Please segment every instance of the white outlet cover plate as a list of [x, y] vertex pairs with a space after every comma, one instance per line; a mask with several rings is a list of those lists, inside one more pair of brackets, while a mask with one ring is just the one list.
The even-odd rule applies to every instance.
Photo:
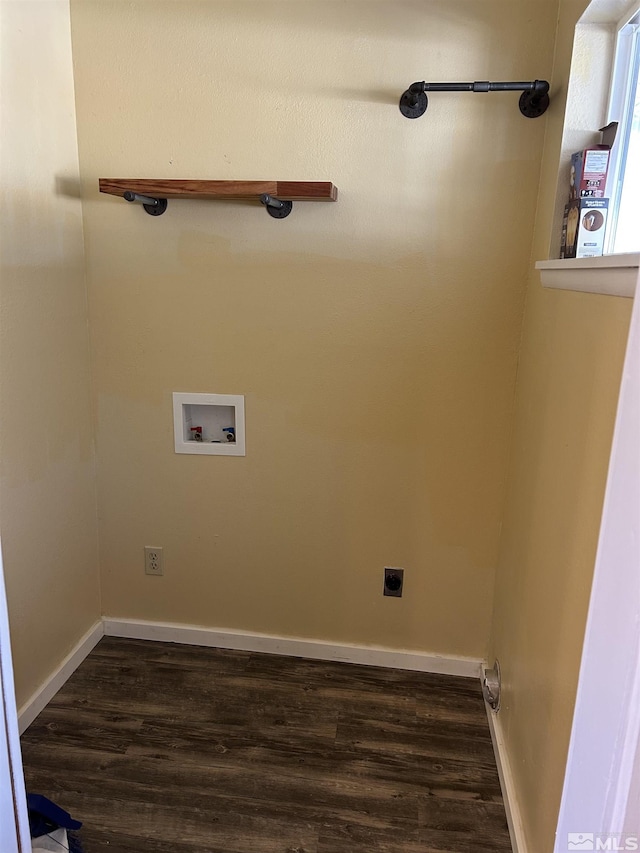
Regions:
[[[174, 437], [175, 453], [190, 454], [232, 456], [246, 456], [244, 395], [173, 392]], [[188, 438], [192, 415], [192, 407], [217, 407], [226, 413], [233, 410], [230, 416], [235, 428], [235, 442], [221, 441], [217, 443], [210, 440], [194, 441]]]
[[[163, 548], [160, 546], [145, 546], [145, 574], [153, 576], [161, 576], [164, 574], [163, 565]], [[153, 554], [156, 557], [155, 562], [152, 558]]]

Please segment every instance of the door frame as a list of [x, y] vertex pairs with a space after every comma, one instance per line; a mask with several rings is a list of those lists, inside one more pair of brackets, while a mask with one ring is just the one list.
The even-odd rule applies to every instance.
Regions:
[[7, 853], [28, 853], [32, 850], [27, 814], [26, 797], [23, 772], [15, 697], [8, 618], [1, 547], [0, 545], [0, 850]]
[[569, 833], [574, 834], [573, 849], [640, 850], [640, 609], [640, 298], [640, 276], [636, 288], [617, 411], [578, 686], [564, 785], [553, 853], [568, 853]]

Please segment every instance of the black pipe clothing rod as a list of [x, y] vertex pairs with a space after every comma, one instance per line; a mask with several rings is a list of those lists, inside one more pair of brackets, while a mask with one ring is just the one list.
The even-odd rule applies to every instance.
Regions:
[[403, 94], [400, 100], [400, 110], [406, 118], [417, 118], [425, 113], [428, 105], [427, 92], [457, 92], [464, 91], [484, 93], [495, 91], [518, 91], [522, 92], [519, 104], [520, 111], [525, 117], [534, 118], [540, 116], [545, 112], [549, 104], [549, 83], [545, 80], [528, 81], [488, 82], [490, 81], [429, 83], [424, 81], [413, 83]]
[[464, 83], [434, 83], [420, 82], [412, 84], [408, 90], [415, 95], [427, 91], [466, 91], [479, 92], [502, 91], [528, 91], [540, 94], [547, 94], [550, 84], [546, 81], [537, 80], [526, 82], [498, 82], [480, 81]]

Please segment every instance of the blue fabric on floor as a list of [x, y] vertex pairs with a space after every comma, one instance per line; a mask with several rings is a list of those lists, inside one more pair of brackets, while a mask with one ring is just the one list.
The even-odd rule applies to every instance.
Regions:
[[[61, 828], [68, 830], [78, 830], [82, 827], [82, 823], [73, 819], [70, 814], [47, 798], [42, 795], [27, 793], [27, 803], [31, 837], [36, 838], [43, 835], [47, 835], [56, 829]], [[82, 846], [76, 835], [68, 834], [69, 846], [70, 853], [82, 853]]]

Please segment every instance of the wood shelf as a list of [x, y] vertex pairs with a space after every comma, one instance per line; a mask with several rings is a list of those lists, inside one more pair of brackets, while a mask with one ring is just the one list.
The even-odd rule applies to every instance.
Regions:
[[130, 191], [153, 198], [176, 199], [225, 200], [249, 200], [258, 201], [264, 193], [281, 200], [292, 201], [337, 201], [337, 186], [330, 182], [274, 181], [197, 180], [99, 178], [100, 192], [123, 197], [126, 191]]

